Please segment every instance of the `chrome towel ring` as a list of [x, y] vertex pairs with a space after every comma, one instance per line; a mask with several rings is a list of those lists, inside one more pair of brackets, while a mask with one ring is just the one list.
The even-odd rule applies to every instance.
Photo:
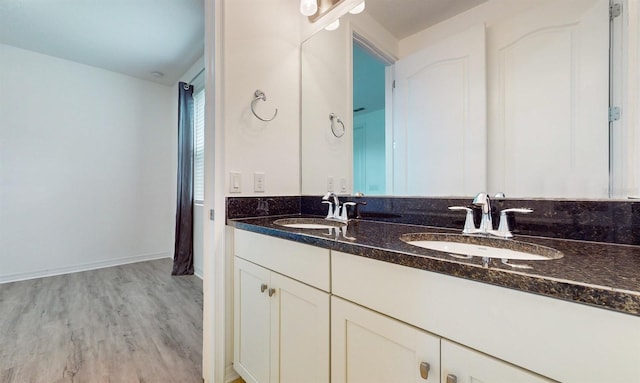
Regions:
[[[339, 116], [333, 113], [330, 113], [329, 118], [331, 122], [331, 130], [334, 136], [338, 138], [342, 137], [344, 135], [345, 131], [345, 127], [343, 122]], [[338, 124], [340, 124], [340, 127], [338, 127]]]
[[265, 93], [261, 90], [257, 89], [254, 93], [254, 98], [252, 102], [251, 103], [251, 110], [255, 117], [262, 121], [268, 122], [274, 120], [277, 115], [278, 111], [277, 107], [272, 117], [270, 118], [263, 118], [259, 116], [256, 112], [254, 108], [257, 101], [259, 100], [266, 101], [267, 99]]

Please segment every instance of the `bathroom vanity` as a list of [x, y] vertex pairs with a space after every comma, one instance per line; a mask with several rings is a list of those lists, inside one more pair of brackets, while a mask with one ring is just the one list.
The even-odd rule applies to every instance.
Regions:
[[247, 382], [469, 382], [479, 380], [485, 382], [640, 382], [640, 247], [536, 237], [517, 238], [562, 251], [562, 258], [540, 261], [513, 261], [530, 268], [515, 268], [498, 260], [460, 259], [443, 252], [413, 246], [399, 239], [404, 235], [423, 232], [454, 233], [448, 229], [360, 220], [350, 221], [346, 229], [303, 229], [283, 226], [275, 223], [279, 216], [228, 221], [234, 228], [234, 367]]

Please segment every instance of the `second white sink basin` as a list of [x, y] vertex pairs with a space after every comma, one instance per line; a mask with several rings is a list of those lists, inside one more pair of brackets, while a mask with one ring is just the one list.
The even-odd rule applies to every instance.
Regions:
[[548, 260], [549, 258], [545, 256], [507, 249], [491, 247], [473, 244], [438, 241], [409, 241], [408, 243], [412, 245], [424, 248], [456, 254], [482, 257], [506, 259], [521, 260]]
[[531, 243], [487, 237], [449, 234], [425, 233], [403, 235], [400, 239], [411, 245], [466, 257], [474, 257], [493, 258], [513, 260], [548, 260], [561, 258], [564, 255], [559, 251], [555, 249]]

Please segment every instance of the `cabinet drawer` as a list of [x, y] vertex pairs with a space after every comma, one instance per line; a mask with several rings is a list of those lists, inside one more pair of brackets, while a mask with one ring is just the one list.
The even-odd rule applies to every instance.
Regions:
[[235, 229], [234, 234], [234, 248], [235, 256], [239, 257], [322, 290], [330, 292], [330, 250], [254, 233]]

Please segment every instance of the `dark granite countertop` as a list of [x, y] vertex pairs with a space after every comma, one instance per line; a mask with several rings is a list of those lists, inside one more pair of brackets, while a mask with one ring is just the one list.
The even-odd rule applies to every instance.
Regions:
[[443, 252], [412, 246], [400, 240], [402, 234], [427, 232], [436, 233], [457, 233], [461, 231], [434, 227], [388, 223], [364, 220], [353, 220], [349, 222], [345, 233], [327, 230], [286, 228], [273, 223], [284, 216], [228, 220], [228, 224], [240, 229], [250, 231], [379, 260], [518, 290], [589, 305], [633, 315], [640, 316], [640, 246], [622, 245], [528, 236], [517, 236], [517, 240], [551, 247], [563, 252], [564, 256], [559, 259], [539, 261], [513, 261], [514, 264], [527, 264], [531, 269], [514, 269], [510, 266], [502, 264], [499, 259], [492, 259], [486, 268], [479, 257], [468, 260], [457, 259]]

